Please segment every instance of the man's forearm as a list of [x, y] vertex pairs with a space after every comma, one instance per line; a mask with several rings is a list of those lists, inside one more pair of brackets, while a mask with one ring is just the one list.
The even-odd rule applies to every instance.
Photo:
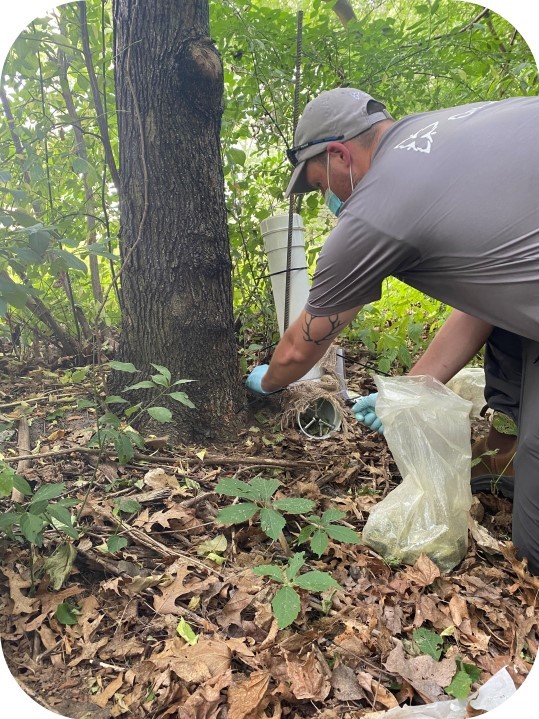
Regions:
[[273, 392], [300, 379], [320, 360], [327, 350], [327, 344], [319, 345], [313, 343], [302, 348], [302, 352], [298, 352], [294, 336], [297, 330], [293, 325], [283, 336], [276, 349], [270, 363], [268, 371], [262, 381], [262, 388], [268, 392]]
[[358, 307], [328, 316], [314, 316], [305, 311], [293, 322], [284, 334], [275, 351], [268, 369], [261, 382], [262, 389], [267, 392], [272, 392], [300, 379], [321, 359], [332, 342], [352, 320], [362, 307]]
[[426, 351], [408, 373], [410, 375], [429, 374], [444, 384], [469, 362], [485, 343], [493, 329], [493, 325], [455, 309], [435, 336]]

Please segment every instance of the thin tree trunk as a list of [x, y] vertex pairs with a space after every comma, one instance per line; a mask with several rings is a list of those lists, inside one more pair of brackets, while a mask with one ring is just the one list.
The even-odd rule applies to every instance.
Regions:
[[93, 98], [96, 111], [96, 117], [105, 154], [105, 159], [111, 175], [113, 183], [118, 191], [120, 184], [119, 175], [110, 140], [108, 125], [108, 119], [104, 110], [98, 83], [93, 63], [88, 32], [86, 6], [86, 2], [78, 2], [83, 53], [90, 83]]
[[[65, 103], [68, 115], [73, 127], [75, 139], [76, 152], [77, 156], [89, 165], [88, 154], [80, 121], [69, 85], [67, 72], [68, 62], [66, 54], [59, 50], [58, 57], [59, 77], [61, 93]], [[87, 233], [87, 244], [93, 244], [96, 240], [95, 206], [92, 188], [88, 178], [88, 171], [82, 171], [85, 200], [85, 206]], [[90, 276], [94, 301], [99, 305], [103, 300], [103, 292], [100, 280], [98, 259], [95, 254], [89, 253]]]

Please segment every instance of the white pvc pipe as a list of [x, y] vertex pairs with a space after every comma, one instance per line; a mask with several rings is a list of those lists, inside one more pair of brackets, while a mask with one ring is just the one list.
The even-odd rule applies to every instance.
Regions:
[[[284, 331], [286, 274], [287, 264], [289, 214], [280, 214], [267, 218], [260, 223], [261, 231], [268, 262], [280, 336], [283, 337]], [[289, 320], [290, 324], [300, 315], [304, 308], [309, 294], [309, 284], [305, 251], [305, 230], [301, 216], [294, 213], [293, 218], [291, 267], [289, 289]], [[322, 374], [317, 364], [305, 375], [299, 381], [319, 379]]]

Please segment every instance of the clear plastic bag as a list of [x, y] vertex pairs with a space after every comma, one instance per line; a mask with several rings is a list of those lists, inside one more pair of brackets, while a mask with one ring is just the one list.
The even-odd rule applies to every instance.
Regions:
[[411, 377], [375, 378], [379, 394], [376, 404], [376, 412], [382, 421], [386, 440], [403, 479], [402, 483], [373, 509], [363, 531], [363, 540], [389, 561], [413, 564], [422, 553], [426, 554], [437, 564], [441, 571], [449, 571], [459, 563], [466, 554], [468, 542], [468, 516], [472, 499], [470, 484], [471, 456], [469, 412], [472, 405], [431, 377], [424, 375]]

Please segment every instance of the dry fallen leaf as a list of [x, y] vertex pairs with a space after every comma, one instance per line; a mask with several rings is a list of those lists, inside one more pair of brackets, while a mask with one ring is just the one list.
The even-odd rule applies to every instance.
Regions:
[[335, 698], [340, 701], [357, 701], [366, 698], [366, 694], [360, 686], [355, 673], [351, 668], [343, 664], [339, 664], [332, 672], [331, 683]]
[[426, 587], [431, 585], [437, 578], [441, 576], [441, 572], [435, 563], [426, 555], [422, 554], [411, 568], [407, 569], [404, 575], [420, 587]]
[[435, 702], [439, 696], [443, 695], [443, 689], [449, 685], [457, 670], [457, 666], [454, 658], [445, 658], [440, 661], [435, 661], [431, 656], [425, 655], [414, 657], [408, 657], [405, 653], [402, 643], [400, 640], [388, 657], [384, 665], [388, 671], [397, 674], [409, 682], [426, 702]]
[[103, 709], [108, 702], [121, 687], [123, 683], [123, 674], [120, 674], [117, 678], [110, 682], [104, 690], [97, 694], [93, 698], [93, 702]]
[[12, 613], [16, 615], [21, 614], [31, 614], [39, 605], [39, 600], [36, 598], [30, 598], [23, 594], [21, 590], [29, 588], [33, 583], [29, 580], [25, 580], [16, 572], [10, 568], [0, 566], [0, 571], [8, 578], [9, 584], [10, 597], [13, 601], [13, 606]]
[[269, 702], [270, 698], [267, 694], [271, 675], [267, 670], [254, 671], [247, 680], [232, 684], [229, 688], [228, 693], [228, 700], [229, 704], [228, 719], [255, 719], [262, 715]]
[[285, 653], [285, 658], [291, 690], [294, 695], [297, 699], [311, 699], [315, 701], [324, 701], [330, 692], [331, 686], [329, 678], [327, 665], [323, 663], [323, 658], [317, 656], [314, 651], [310, 651], [305, 658], [301, 658]]
[[143, 480], [146, 485], [153, 489], [170, 488], [175, 489], [179, 489], [179, 483], [176, 477], [168, 474], [161, 468], [155, 468], [148, 471], [145, 475]]
[[216, 719], [224, 702], [223, 689], [230, 686], [232, 682], [232, 674], [230, 670], [223, 674], [218, 676], [210, 680], [204, 685], [200, 687], [190, 696], [185, 700], [180, 702], [177, 715], [180, 719]]
[[200, 638], [196, 645], [188, 646], [178, 637], [165, 642], [165, 647], [163, 651], [150, 657], [151, 661], [160, 669], [168, 667], [179, 677], [187, 683], [202, 683], [213, 677], [223, 674], [229, 670], [231, 659], [231, 651], [224, 641]]

